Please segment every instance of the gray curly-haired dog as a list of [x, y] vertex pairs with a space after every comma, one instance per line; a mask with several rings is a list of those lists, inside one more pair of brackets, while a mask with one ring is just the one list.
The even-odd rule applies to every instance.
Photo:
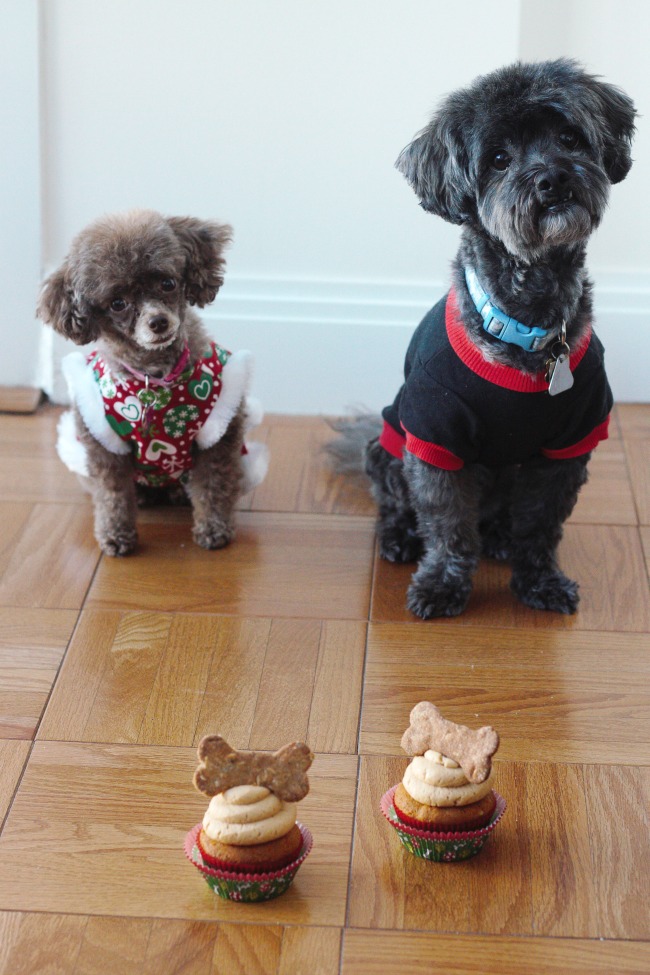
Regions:
[[559, 570], [556, 552], [567, 519], [586, 480], [591, 450], [606, 436], [612, 398], [604, 370], [603, 348], [591, 328], [591, 285], [585, 273], [585, 244], [606, 210], [610, 185], [623, 180], [630, 168], [635, 109], [624, 92], [584, 72], [575, 62], [564, 59], [533, 64], [517, 63], [477, 79], [472, 85], [447, 97], [426, 127], [400, 155], [396, 164], [413, 188], [425, 210], [463, 227], [449, 294], [430, 311], [415, 332], [406, 356], [405, 380], [393, 404], [383, 411], [383, 425], [363, 417], [343, 430], [345, 437], [331, 447], [344, 467], [360, 438], [368, 438], [364, 461], [379, 508], [377, 528], [381, 556], [394, 562], [420, 561], [407, 593], [408, 608], [422, 618], [457, 615], [466, 608], [480, 554], [512, 562], [511, 590], [528, 606], [572, 614], [578, 606], [578, 586]]
[[244, 444], [245, 431], [262, 416], [249, 396], [250, 352], [229, 352], [211, 340], [193, 306], [203, 307], [213, 301], [223, 282], [224, 250], [232, 235], [230, 226], [191, 217], [165, 217], [153, 211], [141, 210], [102, 217], [80, 232], [62, 264], [43, 284], [37, 311], [42, 320], [78, 345], [93, 343], [91, 350], [73, 352], [62, 361], [73, 406], [59, 423], [58, 453], [69, 468], [79, 475], [93, 497], [96, 539], [105, 555], [127, 555], [137, 546], [136, 503], [176, 499], [187, 494], [193, 507], [193, 539], [203, 548], [214, 549], [227, 545], [234, 536], [234, 507], [240, 495], [263, 479], [267, 465], [265, 444]]

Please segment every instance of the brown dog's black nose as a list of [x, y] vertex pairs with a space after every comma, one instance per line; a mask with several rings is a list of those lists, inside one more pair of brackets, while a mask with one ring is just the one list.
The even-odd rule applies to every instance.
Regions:
[[550, 166], [535, 176], [535, 186], [539, 200], [544, 206], [550, 206], [570, 199], [572, 195], [570, 187], [570, 173], [564, 168], [560, 166]]
[[157, 334], [161, 334], [165, 332], [169, 325], [169, 321], [166, 315], [161, 314], [152, 318], [149, 323], [150, 330]]

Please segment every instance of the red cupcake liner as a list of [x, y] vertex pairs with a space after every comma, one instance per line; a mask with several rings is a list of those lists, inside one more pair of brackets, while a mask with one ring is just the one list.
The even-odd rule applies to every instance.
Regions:
[[[431, 839], [443, 841], [457, 839], [470, 839], [489, 834], [495, 827], [500, 820], [506, 808], [506, 800], [493, 789], [497, 804], [491, 820], [485, 827], [469, 831], [451, 831], [441, 832], [420, 829], [410, 826], [399, 819], [399, 828], [410, 835], [422, 839]], [[397, 785], [387, 791], [382, 798], [380, 804], [381, 811], [391, 825], [396, 825], [390, 814], [390, 810], [394, 810], [394, 796]]]
[[[224, 861], [220, 861], [208, 853], [203, 847], [201, 841], [201, 830], [196, 839], [196, 845], [206, 867], [210, 867], [216, 869], [228, 872], [233, 871], [233, 867]], [[258, 869], [257, 865], [253, 862], [248, 864], [243, 862], [238, 866], [237, 873], [249, 874], [255, 874], [272, 873], [287, 866], [291, 866], [296, 860], [295, 854], [281, 867], [274, 868], [273, 870], [266, 869]], [[299, 856], [304, 846], [304, 836], [303, 841], [299, 849]]]
[[268, 881], [277, 880], [295, 872], [305, 859], [311, 850], [313, 843], [313, 837], [309, 828], [297, 821], [298, 826], [303, 838], [303, 844], [298, 857], [285, 866], [275, 871], [257, 872], [235, 871], [212, 867], [204, 861], [198, 843], [198, 839], [203, 823], [198, 824], [186, 834], [184, 845], [184, 851], [191, 863], [207, 877], [213, 877], [228, 881]]

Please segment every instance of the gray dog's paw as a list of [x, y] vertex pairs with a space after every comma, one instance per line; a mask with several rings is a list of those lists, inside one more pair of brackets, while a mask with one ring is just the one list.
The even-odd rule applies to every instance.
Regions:
[[420, 558], [423, 552], [423, 542], [415, 532], [396, 529], [394, 531], [384, 530], [379, 538], [379, 550], [381, 558], [396, 563], [406, 563], [416, 561]]
[[407, 608], [416, 615], [424, 619], [429, 619], [437, 617], [453, 617], [463, 612], [469, 599], [472, 585], [468, 583], [460, 586], [447, 583], [437, 582], [433, 584], [424, 582], [413, 581], [409, 587], [407, 594]]
[[513, 577], [510, 586], [514, 594], [526, 605], [532, 608], [552, 611], [570, 615], [576, 612], [579, 603], [578, 584], [567, 578], [560, 570], [535, 578], [518, 575]]

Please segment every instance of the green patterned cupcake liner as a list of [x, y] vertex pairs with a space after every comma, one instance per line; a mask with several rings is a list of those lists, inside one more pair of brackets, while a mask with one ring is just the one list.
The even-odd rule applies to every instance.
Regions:
[[495, 791], [496, 807], [491, 819], [486, 826], [476, 830], [460, 832], [437, 832], [421, 830], [402, 822], [397, 815], [393, 800], [397, 785], [385, 792], [381, 800], [380, 806], [382, 813], [389, 823], [396, 831], [404, 847], [415, 856], [434, 862], [456, 862], [466, 860], [478, 854], [487, 840], [489, 835], [499, 822], [506, 808], [506, 800]]
[[298, 857], [280, 870], [262, 873], [240, 873], [224, 870], [210, 866], [203, 860], [197, 841], [202, 825], [198, 823], [186, 836], [184, 846], [185, 853], [189, 860], [202, 874], [209, 887], [222, 898], [238, 902], [256, 902], [268, 900], [279, 896], [285, 892], [291, 884], [300, 866], [311, 850], [314, 839], [309, 829], [298, 822], [297, 825], [303, 837], [303, 843]]

